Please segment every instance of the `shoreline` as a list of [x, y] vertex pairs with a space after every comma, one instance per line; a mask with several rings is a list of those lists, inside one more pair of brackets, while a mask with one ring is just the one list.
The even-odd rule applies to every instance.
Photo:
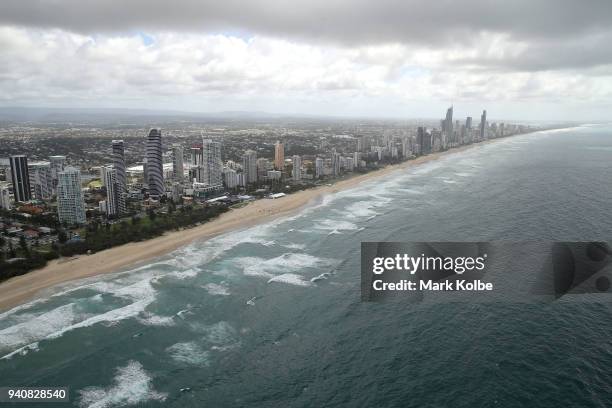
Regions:
[[108, 249], [89, 255], [82, 255], [50, 261], [44, 268], [34, 270], [23, 275], [14, 277], [0, 283], [0, 312], [5, 312], [15, 307], [34, 300], [47, 289], [70, 282], [102, 275], [120, 272], [124, 269], [136, 267], [167, 254], [196, 240], [209, 239], [228, 232], [247, 228], [270, 221], [279, 217], [294, 214], [315, 200], [327, 194], [333, 194], [398, 170], [415, 166], [437, 160], [442, 157], [508, 138], [508, 137], [462, 146], [445, 151], [422, 156], [367, 173], [350, 177], [331, 184], [300, 191], [278, 199], [261, 199], [250, 202], [245, 206], [225, 212], [218, 217], [201, 225], [165, 233], [161, 236], [143, 241], [130, 243]]

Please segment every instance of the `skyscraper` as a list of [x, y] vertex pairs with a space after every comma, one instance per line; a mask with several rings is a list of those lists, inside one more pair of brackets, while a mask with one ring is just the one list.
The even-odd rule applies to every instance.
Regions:
[[472, 128], [472, 118], [473, 117], [469, 116], [466, 118], [466, 122], [465, 125], [467, 130], [471, 130]]
[[257, 183], [257, 155], [255, 151], [251, 150], [246, 150], [243, 156], [243, 170], [246, 183]]
[[335, 148], [332, 153], [332, 173], [333, 177], [336, 177], [340, 175], [341, 163], [341, 157], [340, 153], [336, 153]]
[[162, 196], [165, 191], [163, 175], [162, 146], [162, 140], [161, 131], [158, 129], [151, 129], [147, 139], [146, 149], [147, 181], [149, 194], [153, 196]]
[[292, 170], [292, 177], [294, 181], [298, 181], [301, 180], [301, 165], [302, 167], [301, 157], [298, 155], [294, 155], [292, 158], [293, 167]]
[[0, 209], [9, 210], [11, 209], [11, 205], [9, 187], [5, 184], [0, 184]]
[[274, 166], [272, 162], [271, 162], [266, 158], [258, 158], [256, 162], [257, 166], [257, 177], [258, 181], [262, 181], [266, 179], [267, 177], [267, 172], [274, 169]]
[[118, 172], [113, 166], [104, 166], [101, 170], [104, 183], [106, 190], [106, 212], [107, 216], [116, 216], [125, 213], [126, 208], [125, 205], [125, 191], [123, 191], [117, 176]]
[[79, 224], [84, 224], [86, 221], [85, 207], [81, 187], [81, 175], [78, 169], [71, 167], [66, 167], [63, 171], [58, 174], [58, 187], [57, 196], [59, 221], [68, 225]]
[[204, 178], [203, 182], [211, 186], [222, 186], [222, 168], [223, 166], [221, 156], [221, 143], [213, 141], [209, 139], [204, 139], [202, 145], [202, 155], [203, 161], [202, 165], [204, 168]]
[[485, 140], [486, 124], [486, 118], [487, 114], [486, 110], [483, 110], [483, 112], [481, 116], [480, 131], [480, 140]]
[[58, 181], [58, 176], [59, 172], [63, 171], [66, 164], [66, 156], [60, 155], [55, 155], [49, 157], [51, 171], [52, 187], [52, 194], [56, 194], [56, 192]]
[[452, 106], [447, 109], [444, 125], [444, 127], [443, 131], [446, 131], [447, 135], [451, 138], [453, 131], [453, 106]]
[[124, 146], [124, 140], [112, 140], [112, 161], [113, 167], [116, 173], [116, 181], [120, 189], [121, 194], [127, 190], [126, 167], [125, 159]]
[[16, 202], [25, 202], [31, 200], [31, 193], [27, 157], [24, 155], [15, 155], [10, 157], [11, 176], [13, 185], [14, 197]]
[[315, 174], [316, 178], [320, 178], [323, 177], [324, 173], [324, 159], [320, 157], [317, 157], [315, 161]]
[[29, 164], [28, 167], [30, 178], [30, 183], [34, 193], [34, 198], [41, 200], [49, 200], [54, 193], [53, 182], [51, 175], [51, 166], [49, 162], [35, 162]]
[[183, 151], [183, 147], [178, 144], [174, 144], [172, 147], [173, 172], [173, 176], [175, 181], [182, 182], [184, 178], [184, 174]]
[[275, 145], [275, 157], [274, 164], [276, 169], [279, 170], [283, 170], [284, 168], [284, 144], [279, 141], [277, 141]]

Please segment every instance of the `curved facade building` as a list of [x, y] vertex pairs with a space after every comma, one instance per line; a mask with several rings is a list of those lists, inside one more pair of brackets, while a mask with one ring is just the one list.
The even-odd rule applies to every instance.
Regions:
[[162, 148], [161, 131], [158, 129], [151, 129], [148, 136], [146, 145], [147, 173], [147, 181], [149, 194], [155, 196], [159, 196], [163, 195], [165, 191], [163, 175]]

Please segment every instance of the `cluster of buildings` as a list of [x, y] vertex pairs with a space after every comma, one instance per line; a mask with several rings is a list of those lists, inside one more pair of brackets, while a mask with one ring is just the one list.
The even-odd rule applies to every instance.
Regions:
[[[287, 140], [274, 143], [273, 157], [258, 157], [258, 151], [251, 148], [245, 150], [239, 160], [224, 160], [222, 138], [202, 138], [201, 142], [186, 146], [180, 143], [173, 143], [168, 150], [164, 149], [162, 130], [151, 129], [146, 138], [143, 160], [130, 167], [126, 164], [124, 140], [111, 140], [109, 162], [93, 168], [99, 180], [98, 185], [84, 189], [80, 169], [67, 165], [66, 156], [51, 156], [45, 161], [28, 162], [26, 155], [13, 155], [9, 158], [10, 174], [5, 183], [0, 183], [0, 208], [9, 210], [17, 203], [27, 203], [33, 200], [55, 203], [58, 222], [67, 225], [80, 225], [86, 223], [86, 208], [111, 219], [134, 213], [142, 209], [158, 206], [164, 201], [205, 200], [240, 193], [244, 198], [249, 191], [268, 191], [269, 195], [279, 192], [281, 186], [317, 184], [322, 180], [337, 178], [344, 174], [378, 167], [379, 163], [399, 161], [468, 144], [527, 131], [527, 127], [516, 125], [488, 124], [486, 111], [482, 112], [479, 124], [473, 123], [472, 117], [467, 117], [463, 123], [453, 119], [452, 105], [441, 120], [439, 128], [420, 126], [400, 131], [392, 129], [375, 134], [339, 135], [338, 142], [323, 140], [315, 153], [285, 156]], [[86, 205], [85, 194], [91, 189], [99, 191], [94, 200]]]

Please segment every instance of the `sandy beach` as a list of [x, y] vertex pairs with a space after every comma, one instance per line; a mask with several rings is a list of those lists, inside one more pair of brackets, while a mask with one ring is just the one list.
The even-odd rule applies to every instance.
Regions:
[[277, 199], [263, 199], [254, 201], [243, 207], [232, 210], [209, 222], [195, 227], [168, 233], [150, 240], [128, 244], [112, 248], [93, 254], [60, 259], [49, 262], [45, 267], [17, 277], [12, 278], [0, 284], [0, 311], [4, 311], [34, 299], [41, 291], [66, 282], [115, 272], [147, 262], [188, 244], [197, 239], [206, 239], [233, 230], [244, 228], [294, 213], [314, 200], [324, 195], [353, 187], [363, 182], [382, 176], [399, 169], [414, 166], [435, 160], [444, 155], [453, 154], [485, 143], [464, 146], [444, 152], [435, 153], [395, 165], [390, 165], [385, 168], [339, 181], [331, 185], [327, 185], [302, 191]]

